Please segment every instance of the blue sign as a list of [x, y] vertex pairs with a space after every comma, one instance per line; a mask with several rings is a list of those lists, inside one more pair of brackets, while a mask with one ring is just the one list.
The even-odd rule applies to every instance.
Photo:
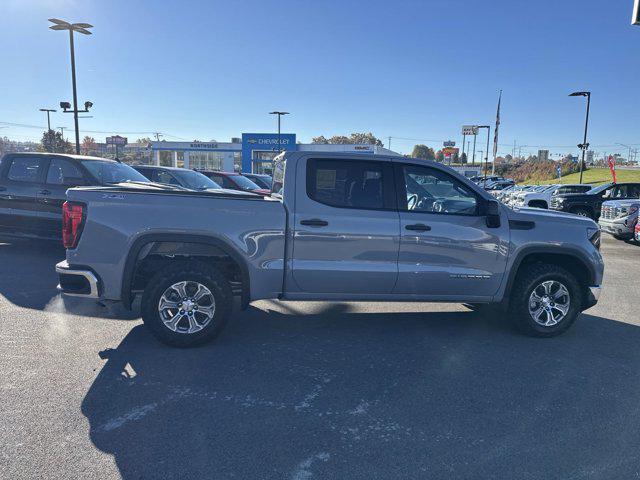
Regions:
[[278, 137], [277, 133], [242, 133], [242, 172], [252, 172], [253, 151], [276, 152], [279, 150], [288, 151], [293, 151], [297, 150], [296, 139], [296, 135], [288, 133], [281, 133], [280, 138], [280, 150], [278, 147]]

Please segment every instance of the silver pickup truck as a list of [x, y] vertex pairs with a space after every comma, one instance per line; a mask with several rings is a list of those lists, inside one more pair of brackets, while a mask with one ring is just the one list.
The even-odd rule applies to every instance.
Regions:
[[122, 302], [129, 308], [136, 295], [141, 295], [141, 312], [145, 324], [161, 341], [180, 347], [206, 342], [218, 334], [231, 313], [234, 296], [239, 298], [242, 307], [261, 299], [348, 301], [413, 301], [460, 302], [475, 308], [484, 304], [497, 304], [524, 333], [536, 336], [554, 336], [566, 330], [583, 310], [596, 303], [603, 275], [603, 262], [599, 251], [600, 229], [591, 219], [537, 209], [507, 209], [478, 186], [443, 165], [410, 158], [373, 155], [290, 152], [275, 159], [273, 192], [270, 196], [248, 195], [239, 198], [216, 192], [179, 192], [120, 187], [83, 187], [70, 189], [64, 209], [63, 231], [67, 260], [57, 265], [61, 290], [66, 294]]

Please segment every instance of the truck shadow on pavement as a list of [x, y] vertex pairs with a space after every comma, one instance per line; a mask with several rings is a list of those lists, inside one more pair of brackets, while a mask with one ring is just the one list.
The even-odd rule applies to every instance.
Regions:
[[253, 307], [237, 315], [216, 342], [198, 349], [173, 349], [157, 343], [142, 326], [135, 326], [117, 348], [99, 352], [106, 363], [83, 399], [82, 412], [89, 421], [91, 441], [101, 450], [113, 455], [123, 478], [366, 478], [631, 478], [640, 470], [637, 453], [640, 442], [638, 395], [640, 383], [640, 328], [587, 314], [565, 335], [554, 339], [534, 339], [518, 335], [496, 320], [471, 312], [357, 313], [347, 304], [330, 304], [317, 309], [315, 315], [300, 315], [293, 306], [273, 303], [274, 309]]
[[95, 317], [126, 320], [137, 319], [139, 315], [128, 311], [118, 305], [100, 305], [94, 300], [78, 298], [62, 298], [57, 289], [58, 277], [55, 271], [55, 265], [65, 259], [65, 250], [61, 245], [55, 242], [38, 240], [11, 240], [0, 238], [0, 263], [3, 267], [3, 273], [0, 277], [0, 294], [13, 304], [24, 308]]

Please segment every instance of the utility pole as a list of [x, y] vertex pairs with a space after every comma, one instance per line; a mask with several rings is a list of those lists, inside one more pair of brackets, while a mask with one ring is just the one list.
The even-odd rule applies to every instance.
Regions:
[[391, 150], [391, 141], [392, 137], [390, 135], [388, 138], [388, 149]]
[[60, 130], [63, 141], [64, 139], [64, 129], [67, 127], [56, 127]]
[[50, 114], [51, 112], [55, 112], [58, 111], [54, 109], [40, 108], [39, 111], [44, 112], [46, 112], [47, 118], [48, 131], [52, 130], [51, 129], [50, 122]]
[[160, 137], [164, 135], [159, 132], [154, 132], [153, 135], [155, 135], [156, 139], [156, 141], [160, 142]]

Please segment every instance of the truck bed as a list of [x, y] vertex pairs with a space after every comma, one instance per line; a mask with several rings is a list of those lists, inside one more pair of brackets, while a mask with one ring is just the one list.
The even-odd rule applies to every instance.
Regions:
[[87, 206], [85, 225], [77, 247], [67, 251], [67, 263], [72, 266], [90, 265], [105, 287], [100, 293], [101, 298], [117, 300], [121, 298], [122, 283], [127, 261], [131, 262], [131, 255], [141, 255], [143, 246], [151, 242], [184, 241], [219, 241], [233, 249], [235, 254], [246, 260], [251, 287], [252, 299], [277, 297], [282, 287], [285, 241], [286, 212], [282, 202], [276, 199], [250, 194], [223, 192], [179, 192], [153, 188], [119, 187], [85, 187], [70, 189], [67, 194], [69, 202], [81, 202]]

